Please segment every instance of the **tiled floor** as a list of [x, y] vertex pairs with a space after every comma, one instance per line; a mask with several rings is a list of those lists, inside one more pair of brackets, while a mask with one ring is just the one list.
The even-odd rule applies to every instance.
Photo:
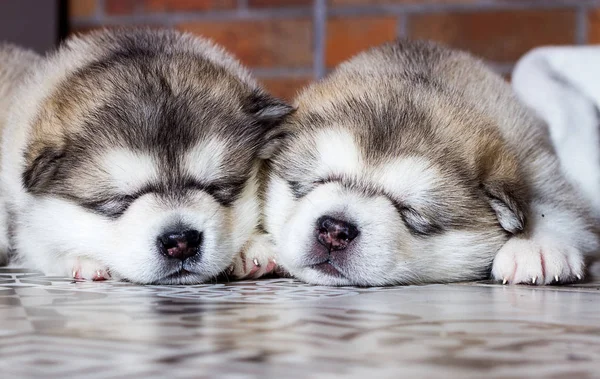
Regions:
[[151, 378], [215, 377], [222, 378], [268, 377], [286, 378], [338, 376], [364, 378], [528, 378], [600, 378], [600, 281], [572, 286], [542, 288], [492, 285], [484, 283], [361, 289], [310, 286], [288, 279], [283, 279], [190, 286], [140, 286], [115, 282], [74, 282], [68, 279], [47, 277], [24, 270], [0, 268], [0, 377], [37, 378], [106, 377]]

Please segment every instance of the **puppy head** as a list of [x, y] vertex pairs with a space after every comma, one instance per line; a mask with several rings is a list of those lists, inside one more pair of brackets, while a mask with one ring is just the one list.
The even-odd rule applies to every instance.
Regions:
[[424, 81], [372, 76], [361, 79], [360, 74], [337, 72], [328, 79], [307, 89], [297, 100], [298, 110], [283, 127], [286, 139], [270, 160], [271, 172], [266, 193], [266, 226], [277, 244], [280, 263], [294, 275], [311, 283], [334, 285], [381, 285], [401, 283], [441, 282], [483, 278], [488, 271], [495, 253], [511, 233], [517, 233], [525, 227], [524, 205], [527, 195], [523, 188], [517, 163], [490, 119]]
[[266, 132], [292, 109], [265, 94], [233, 59], [205, 41], [172, 32], [133, 31], [112, 33], [105, 32], [71, 42], [54, 56], [54, 64], [60, 63], [61, 54], [86, 56], [85, 60], [61, 79], [40, 104], [24, 159], [22, 183], [30, 197], [27, 214], [23, 215], [17, 235], [18, 243], [26, 250], [47, 251], [51, 254], [89, 257], [103, 263], [120, 277], [142, 283], [197, 283], [213, 277], [226, 268], [251, 234], [257, 223], [256, 160]]

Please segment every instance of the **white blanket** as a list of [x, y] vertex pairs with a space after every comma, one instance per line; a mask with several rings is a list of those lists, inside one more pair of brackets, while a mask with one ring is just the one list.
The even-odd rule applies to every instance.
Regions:
[[589, 198], [596, 211], [596, 215], [600, 216], [600, 45], [575, 47], [547, 47], [535, 49], [524, 56], [517, 64], [513, 72], [512, 79], [513, 88], [524, 103], [534, 109], [540, 117], [548, 123], [552, 140], [566, 175]]

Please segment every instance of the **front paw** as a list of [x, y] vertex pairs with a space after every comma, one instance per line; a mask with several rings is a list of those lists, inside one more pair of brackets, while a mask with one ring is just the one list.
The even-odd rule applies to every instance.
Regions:
[[274, 247], [265, 235], [260, 235], [252, 238], [243, 250], [235, 257], [233, 262], [228, 271], [229, 275], [236, 279], [258, 278], [276, 272], [278, 268]]
[[101, 281], [111, 279], [111, 274], [107, 267], [96, 261], [91, 259], [85, 258], [77, 258], [71, 261], [68, 267], [71, 267], [71, 274], [73, 279], [82, 280], [86, 280]]
[[578, 249], [567, 244], [550, 238], [546, 239], [534, 238], [530, 239], [513, 237], [498, 251], [493, 263], [492, 274], [493, 278], [500, 281], [504, 284], [530, 284], [539, 285], [557, 283], [566, 283], [582, 279], [584, 268], [583, 255]]

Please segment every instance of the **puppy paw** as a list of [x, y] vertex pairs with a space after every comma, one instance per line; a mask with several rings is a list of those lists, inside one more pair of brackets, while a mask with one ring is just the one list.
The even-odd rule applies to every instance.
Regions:
[[493, 263], [492, 274], [493, 278], [500, 281], [504, 284], [525, 284], [540, 285], [572, 282], [583, 278], [584, 264], [583, 255], [578, 249], [553, 239], [542, 240], [538, 239], [531, 239], [511, 238], [498, 252]]
[[233, 262], [228, 271], [229, 275], [236, 279], [258, 278], [276, 271], [278, 267], [277, 264], [275, 251], [273, 246], [266, 236], [254, 236], [243, 250], [235, 257]]
[[101, 281], [111, 279], [110, 271], [106, 267], [94, 260], [89, 259], [85, 258], [76, 258], [72, 263], [72, 278], [79, 280], [86, 280]]

